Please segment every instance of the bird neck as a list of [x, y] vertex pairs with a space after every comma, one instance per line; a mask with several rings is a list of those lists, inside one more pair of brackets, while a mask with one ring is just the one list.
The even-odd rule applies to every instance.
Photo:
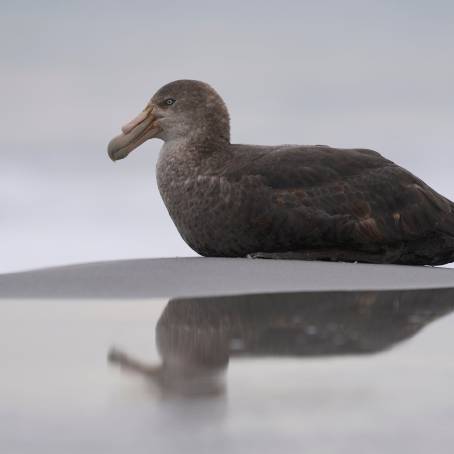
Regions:
[[161, 153], [164, 158], [173, 160], [176, 162], [184, 161], [188, 162], [192, 161], [205, 160], [207, 157], [216, 155], [221, 156], [229, 153], [230, 147], [230, 142], [219, 136], [205, 135], [200, 134], [196, 135], [191, 135], [166, 141], [161, 149]]
[[230, 132], [229, 123], [222, 121], [218, 118], [209, 118], [204, 121], [197, 124], [197, 126], [191, 129], [184, 137], [185, 142], [192, 145], [195, 144], [201, 147], [221, 148], [225, 145], [230, 144]]
[[230, 123], [228, 115], [221, 115], [214, 111], [213, 115], [209, 116], [206, 120], [201, 132], [202, 132], [205, 140], [212, 143], [224, 143], [230, 144]]
[[229, 149], [230, 143], [229, 129], [217, 127], [206, 123], [191, 129], [186, 134], [166, 139], [163, 148], [165, 150], [174, 151], [179, 150], [179, 154], [184, 151], [187, 154], [205, 155], [215, 153], [221, 153]]

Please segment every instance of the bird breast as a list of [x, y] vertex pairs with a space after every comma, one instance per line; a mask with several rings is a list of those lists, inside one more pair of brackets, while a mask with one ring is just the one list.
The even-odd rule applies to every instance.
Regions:
[[157, 169], [157, 176], [158, 188], [169, 213], [179, 232], [188, 245], [202, 255], [238, 255], [254, 247], [257, 241], [257, 226], [255, 220], [260, 219], [260, 212], [261, 200], [266, 198], [266, 193], [260, 190], [255, 196], [250, 197], [257, 189], [257, 181], [252, 177], [245, 177], [237, 181], [231, 181], [227, 177], [208, 173], [209, 171], [193, 165], [189, 162], [179, 163], [174, 159], [159, 159]]

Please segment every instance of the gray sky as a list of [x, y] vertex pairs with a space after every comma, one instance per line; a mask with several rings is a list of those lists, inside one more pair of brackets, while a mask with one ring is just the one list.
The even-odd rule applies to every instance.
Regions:
[[106, 156], [106, 145], [121, 125], [142, 109], [149, 98], [163, 84], [179, 78], [196, 78], [210, 83], [221, 93], [231, 110], [233, 142], [270, 144], [285, 143], [319, 143], [342, 147], [357, 146], [373, 148], [417, 174], [444, 195], [454, 199], [452, 169], [454, 165], [453, 100], [454, 60], [454, 3], [447, 1], [389, 1], [263, 2], [89, 1], [72, 2], [30, 1], [2, 2], [0, 20], [0, 53], [2, 60], [0, 76], [1, 165], [0, 194], [2, 233], [0, 271], [102, 259], [188, 255], [193, 254], [177, 234], [158, 195], [153, 171], [161, 142], [146, 143], [126, 160], [113, 165]]

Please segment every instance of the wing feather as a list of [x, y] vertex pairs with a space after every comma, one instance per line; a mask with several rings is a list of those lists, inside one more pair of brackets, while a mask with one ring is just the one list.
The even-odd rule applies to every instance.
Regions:
[[283, 147], [259, 149], [249, 155], [249, 159], [244, 159], [244, 149], [237, 149], [243, 156], [224, 171], [225, 177], [236, 178], [240, 175], [259, 178], [264, 190], [271, 190], [273, 211], [285, 212], [285, 217], [291, 216], [293, 223], [297, 218], [305, 219], [307, 229], [307, 218], [311, 217], [311, 228], [315, 236], [324, 235], [327, 240], [360, 243], [389, 243], [428, 236], [453, 216], [451, 203], [409, 172], [372, 150], [362, 149], [339, 149], [323, 146], [303, 147], [285, 146]]

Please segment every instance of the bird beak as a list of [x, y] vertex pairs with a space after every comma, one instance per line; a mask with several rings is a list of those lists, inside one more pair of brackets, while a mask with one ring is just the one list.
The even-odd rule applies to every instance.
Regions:
[[108, 146], [108, 153], [110, 158], [114, 161], [127, 157], [130, 152], [146, 141], [156, 136], [161, 130], [159, 126], [156, 122], [156, 118], [153, 112], [156, 106], [149, 104], [143, 111], [132, 120], [122, 127], [122, 133], [111, 140]]

